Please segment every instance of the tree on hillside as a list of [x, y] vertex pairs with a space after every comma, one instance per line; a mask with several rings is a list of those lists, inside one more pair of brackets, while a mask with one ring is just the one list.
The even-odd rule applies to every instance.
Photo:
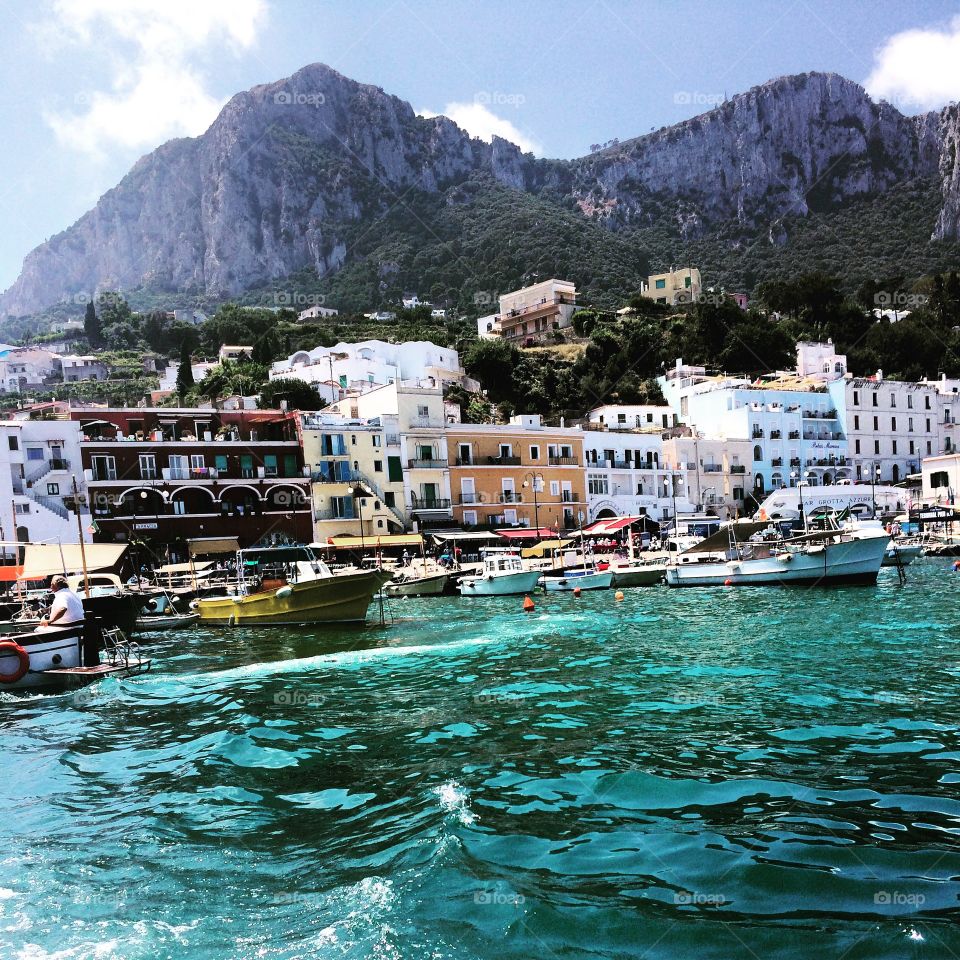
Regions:
[[494, 401], [513, 398], [513, 373], [519, 358], [519, 350], [512, 344], [502, 339], [485, 339], [476, 341], [467, 349], [463, 361], [464, 368], [469, 375], [478, 380]]
[[93, 302], [92, 300], [87, 302], [85, 310], [84, 325], [84, 333], [91, 347], [99, 347], [102, 343], [102, 326]]
[[253, 343], [252, 353], [250, 359], [255, 363], [269, 366], [276, 359], [277, 347], [272, 331], [268, 331]]
[[192, 370], [192, 358], [189, 345], [185, 339], [181, 345], [179, 366], [176, 381], [176, 391], [182, 403], [187, 392], [193, 387], [195, 383]]
[[312, 411], [319, 410], [327, 405], [325, 401], [314, 386], [296, 378], [279, 378], [265, 382], [262, 386], [260, 392], [260, 408], [279, 408], [281, 401], [285, 401], [288, 410], [295, 410]]

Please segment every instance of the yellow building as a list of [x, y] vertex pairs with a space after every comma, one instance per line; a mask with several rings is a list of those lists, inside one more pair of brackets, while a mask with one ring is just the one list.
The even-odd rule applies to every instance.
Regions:
[[545, 427], [537, 415], [516, 416], [506, 425], [447, 424], [446, 439], [452, 458], [449, 470], [454, 519], [465, 527], [506, 527], [517, 526], [575, 530], [582, 514], [586, 522], [582, 432], [575, 429]]
[[311, 471], [315, 542], [325, 543], [328, 538], [346, 534], [373, 538], [405, 530], [404, 480], [399, 437], [395, 418], [371, 423], [324, 413], [301, 413], [300, 424], [304, 461]]
[[702, 294], [701, 274], [698, 268], [688, 267], [663, 273], [649, 276], [647, 282], [641, 287], [641, 294], [659, 303], [670, 305], [695, 302]]

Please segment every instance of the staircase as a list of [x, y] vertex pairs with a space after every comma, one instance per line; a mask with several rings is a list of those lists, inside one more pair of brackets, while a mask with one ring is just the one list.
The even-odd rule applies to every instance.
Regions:
[[43, 464], [33, 473], [24, 477], [25, 482], [29, 486], [40, 480], [54, 470], [69, 470], [69, 462], [63, 459], [51, 459], [43, 462]]
[[70, 512], [58, 501], [52, 497], [40, 495], [28, 488], [25, 493], [33, 502], [55, 514], [62, 520], [68, 520], [70, 517]]
[[402, 513], [394, 507], [387, 504], [384, 494], [380, 487], [374, 482], [360, 472], [354, 471], [354, 475], [352, 479], [363, 487], [370, 496], [376, 497], [383, 505], [388, 510], [394, 515], [403, 530], [406, 530], [406, 520]]

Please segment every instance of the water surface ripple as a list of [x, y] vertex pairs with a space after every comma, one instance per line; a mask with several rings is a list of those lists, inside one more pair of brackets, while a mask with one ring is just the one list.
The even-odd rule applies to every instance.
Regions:
[[392, 601], [388, 625], [326, 630], [208, 630], [149, 638], [155, 673], [65, 696], [0, 697], [4, 749], [0, 755], [0, 956], [22, 958], [263, 958], [798, 957], [870, 958], [960, 955], [960, 740], [960, 630], [956, 618], [960, 582], [947, 561], [924, 560], [911, 567], [906, 588], [887, 570], [876, 589], [628, 591], [622, 604], [609, 592], [540, 598], [534, 614], [523, 614], [518, 599]]

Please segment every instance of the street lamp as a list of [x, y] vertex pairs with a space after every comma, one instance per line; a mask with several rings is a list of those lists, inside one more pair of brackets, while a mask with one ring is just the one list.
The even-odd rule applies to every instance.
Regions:
[[873, 508], [872, 519], [876, 519], [877, 513], [877, 505], [875, 491], [876, 482], [880, 481], [882, 472], [881, 467], [875, 463], [871, 469], [871, 479], [872, 501]]
[[541, 540], [539, 532], [540, 530], [538, 507], [538, 483], [542, 485], [544, 480], [543, 473], [532, 471], [526, 474], [522, 484], [522, 489], [532, 488], [534, 499], [536, 538], [537, 542]]

